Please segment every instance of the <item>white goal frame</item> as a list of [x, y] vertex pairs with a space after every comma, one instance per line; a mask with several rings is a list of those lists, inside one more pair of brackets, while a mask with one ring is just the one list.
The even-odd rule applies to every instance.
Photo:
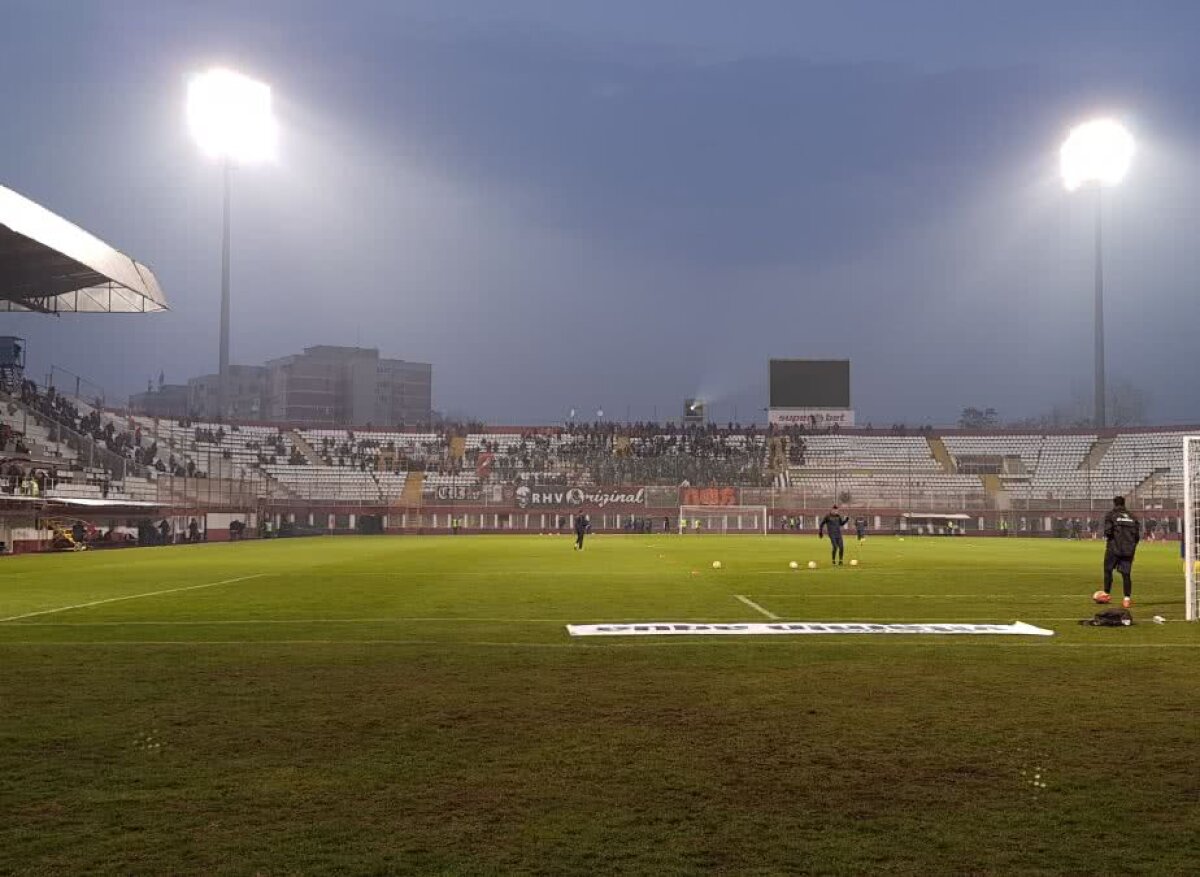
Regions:
[[1185, 616], [1188, 621], [1200, 620], [1200, 596], [1198, 588], [1196, 563], [1200, 554], [1200, 517], [1197, 513], [1196, 503], [1200, 498], [1200, 436], [1191, 435], [1183, 437], [1183, 487], [1184, 525], [1181, 537], [1184, 541], [1185, 604]]
[[[767, 535], [769, 527], [768, 506], [761, 505], [704, 506], [685, 505], [679, 507], [678, 534]], [[700, 522], [700, 528], [693, 526], [696, 521]]]

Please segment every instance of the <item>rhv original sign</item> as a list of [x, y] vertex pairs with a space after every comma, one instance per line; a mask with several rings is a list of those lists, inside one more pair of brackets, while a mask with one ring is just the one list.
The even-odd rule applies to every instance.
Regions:
[[598, 489], [588, 491], [578, 487], [564, 488], [542, 488], [522, 486], [515, 488], [514, 497], [518, 508], [549, 507], [568, 507], [595, 506], [601, 508], [611, 505], [633, 505], [644, 504], [645, 496], [644, 488], [638, 488], [635, 492], [609, 491]]

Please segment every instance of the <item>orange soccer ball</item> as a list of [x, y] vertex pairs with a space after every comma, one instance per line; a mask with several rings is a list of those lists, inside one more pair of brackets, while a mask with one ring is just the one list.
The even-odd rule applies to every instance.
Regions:
[[1110, 602], [1111, 598], [1109, 594], [1101, 590], [1096, 592], [1091, 596], [1095, 603], [1102, 604], [1106, 604]]

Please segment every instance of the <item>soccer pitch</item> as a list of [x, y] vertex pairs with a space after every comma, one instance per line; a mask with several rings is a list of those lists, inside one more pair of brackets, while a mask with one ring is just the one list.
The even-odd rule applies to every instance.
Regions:
[[[1135, 628], [1094, 630], [1075, 623], [1094, 613], [1103, 546], [1094, 542], [873, 537], [846, 550], [861, 565], [830, 568], [826, 543], [806, 536], [657, 536], [595, 536], [579, 554], [568, 537], [346, 537], [10, 558], [0, 569], [0, 873], [110, 874], [879, 872], [1194, 873], [1200, 841], [1200, 775], [1187, 756], [1200, 748], [1200, 625], [1185, 625], [1178, 546], [1143, 545], [1135, 569]], [[766, 622], [771, 615], [788, 621], [1026, 622], [1055, 630], [1055, 637], [824, 636], [569, 638], [566, 624], [635, 621]]]

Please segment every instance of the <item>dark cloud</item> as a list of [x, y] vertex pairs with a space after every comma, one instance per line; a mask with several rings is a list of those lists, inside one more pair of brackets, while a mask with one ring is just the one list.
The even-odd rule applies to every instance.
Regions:
[[215, 172], [186, 141], [180, 105], [186, 73], [216, 60], [237, 64], [275, 83], [285, 133], [281, 165], [238, 173], [234, 205], [234, 359], [254, 362], [314, 343], [360, 343], [435, 364], [435, 405], [501, 420], [553, 420], [572, 407], [640, 417], [673, 412], [684, 395], [710, 393], [718, 416], [748, 419], [765, 404], [765, 360], [772, 355], [846, 355], [854, 360], [855, 400], [865, 420], [951, 421], [963, 405], [993, 406], [1016, 418], [1059, 401], [1090, 367], [1089, 212], [1054, 182], [1054, 150], [1069, 121], [1102, 108], [1126, 112], [1143, 142], [1133, 177], [1112, 199], [1110, 258], [1110, 369], [1153, 388], [1158, 418], [1196, 421], [1197, 379], [1182, 367], [1200, 311], [1192, 281], [1200, 259], [1191, 243], [1200, 215], [1200, 116], [1189, 90], [1200, 68], [1183, 36], [1197, 17], [1188, 5], [1164, 4], [1134, 21], [1121, 6], [1082, 20], [1071, 3], [1025, 17], [950, 4], [873, 5], [841, 4], [803, 14], [793, 4], [757, 3], [735, 19], [726, 4], [668, 4], [505, 4], [503, 17], [492, 4], [349, 4], [334, 18], [323, 4], [14, 4], [0, 42], [7, 125], [2, 138], [6, 182], [156, 267], [175, 309], [157, 318], [13, 319], [39, 369], [55, 364], [95, 376], [116, 394], [135, 390], [162, 368], [173, 380], [211, 369], [215, 359], [219, 206]]

